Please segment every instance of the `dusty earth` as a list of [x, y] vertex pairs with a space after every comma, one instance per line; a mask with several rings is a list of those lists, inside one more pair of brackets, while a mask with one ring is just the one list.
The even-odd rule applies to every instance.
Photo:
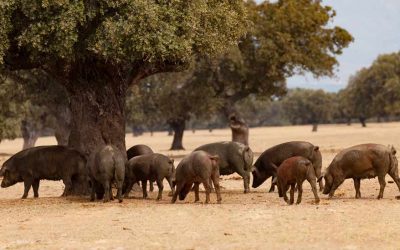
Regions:
[[[194, 198], [192, 194], [183, 202], [172, 205], [167, 195], [169, 188], [164, 192], [164, 201], [155, 201], [156, 192], [150, 193], [150, 199], [142, 200], [140, 192], [132, 192], [131, 197], [120, 204], [113, 202], [106, 204], [99, 202], [90, 203], [87, 198], [60, 198], [63, 188], [62, 182], [42, 181], [39, 192], [41, 198], [33, 199], [32, 190], [27, 200], [20, 200], [24, 186], [20, 184], [4, 189], [0, 189], [0, 211], [2, 222], [0, 226], [0, 249], [79, 249], [83, 248], [98, 249], [280, 249], [372, 249], [380, 247], [384, 249], [400, 249], [400, 201], [393, 198], [400, 193], [392, 182], [387, 185], [383, 200], [375, 200], [379, 187], [377, 179], [365, 180], [361, 183], [362, 199], [356, 200], [352, 181], [348, 180], [339, 188], [334, 199], [329, 200], [320, 193], [322, 199], [320, 205], [314, 205], [311, 191], [308, 182], [304, 183], [304, 201], [299, 205], [288, 206], [278, 197], [277, 193], [267, 193], [270, 184], [270, 180], [249, 194], [242, 194], [242, 181], [237, 175], [223, 177], [221, 183], [224, 188], [222, 194], [223, 204], [217, 205], [215, 194], [211, 196], [212, 204], [193, 203]], [[370, 142], [392, 144], [400, 150], [400, 122], [386, 124], [371, 124], [366, 128], [362, 128], [357, 124], [350, 126], [321, 126], [319, 132], [312, 134], [310, 126], [255, 128], [250, 130], [250, 144], [257, 157], [264, 149], [279, 143], [292, 140], [306, 140], [320, 146], [323, 154], [323, 168], [327, 166], [337, 152], [343, 148], [356, 144]], [[196, 147], [205, 143], [230, 139], [229, 130], [216, 130], [211, 133], [207, 131], [186, 132], [184, 141], [187, 151], [171, 152], [167, 150], [172, 139], [164, 133], [155, 133], [153, 137], [147, 134], [135, 138], [127, 134], [127, 147], [140, 143], [149, 144], [155, 151], [174, 156], [178, 161], [187, 153]], [[13, 141], [3, 141], [0, 145], [0, 161], [2, 162], [22, 147], [22, 141], [18, 139]], [[39, 138], [38, 145], [55, 144], [54, 138]], [[200, 198], [204, 201], [204, 192]], [[388, 175], [387, 181], [392, 181]]]

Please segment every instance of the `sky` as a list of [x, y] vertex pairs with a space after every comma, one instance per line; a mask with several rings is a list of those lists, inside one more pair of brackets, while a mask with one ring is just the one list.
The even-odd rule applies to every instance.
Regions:
[[346, 87], [348, 78], [362, 68], [370, 66], [379, 54], [396, 52], [400, 50], [400, 0], [322, 0], [323, 4], [331, 6], [335, 9], [337, 14], [333, 21], [333, 25], [340, 26], [344, 28], [350, 32], [354, 38], [354, 42], [347, 48], [345, 49], [343, 54], [338, 57], [339, 65], [336, 70], [336, 77], [315, 79], [311, 75], [301, 76], [295, 76], [287, 80], [287, 85], [289, 88], [298, 87], [311, 88], [316, 89], [321, 88], [328, 91], [337, 91], [342, 88]]

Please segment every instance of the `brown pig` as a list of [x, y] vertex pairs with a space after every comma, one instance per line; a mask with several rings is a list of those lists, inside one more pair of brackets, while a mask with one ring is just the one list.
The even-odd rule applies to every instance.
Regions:
[[380, 188], [377, 198], [379, 199], [383, 198], [383, 194], [386, 183], [385, 178], [386, 174], [389, 174], [393, 179], [400, 191], [400, 182], [398, 172], [398, 163], [395, 155], [397, 150], [392, 146], [386, 146], [378, 144], [373, 144], [363, 144], [354, 146], [343, 150], [336, 155], [323, 176], [326, 183], [323, 194], [329, 194], [329, 198], [333, 197], [335, 190], [345, 181], [343, 180], [351, 178], [353, 179], [356, 192], [355, 198], [361, 198], [360, 187], [360, 181], [361, 179], [378, 177]]
[[[294, 156], [296, 157], [291, 157], [282, 162], [277, 171], [277, 177], [279, 196], [281, 197], [283, 196], [285, 201], [289, 204], [294, 204], [294, 190], [297, 183], [298, 193], [297, 204], [301, 203], [303, 189], [302, 188], [302, 183], [306, 180], [310, 183], [315, 198], [315, 202], [319, 203], [320, 200], [317, 193], [316, 180], [316, 176], [314, 168], [310, 160], [300, 156]], [[290, 202], [286, 194], [286, 193], [290, 185], [291, 189], [290, 190]]]
[[175, 203], [179, 194], [179, 200], [184, 200], [194, 184], [195, 198], [195, 202], [199, 201], [199, 184], [203, 183], [206, 193], [206, 203], [209, 203], [210, 199], [211, 185], [211, 181], [213, 182], [217, 196], [217, 202], [221, 204], [221, 199], [219, 181], [219, 163], [218, 165], [219, 158], [217, 155], [213, 156], [210, 155], [204, 151], [200, 150], [201, 151], [195, 151], [183, 158], [176, 168], [174, 184], [176, 184], [176, 188], [171, 202]]

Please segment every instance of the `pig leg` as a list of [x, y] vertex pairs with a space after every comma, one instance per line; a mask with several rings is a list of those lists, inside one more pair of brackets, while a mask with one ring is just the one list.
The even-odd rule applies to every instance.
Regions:
[[271, 186], [269, 192], [271, 192], [269, 193], [274, 192], [276, 183], [277, 181], [277, 177], [276, 176], [272, 176], [271, 182]]
[[130, 181], [129, 180], [126, 184], [125, 188], [124, 195], [125, 198], [128, 198], [129, 196], [130, 191], [131, 191], [134, 184], [134, 182]]
[[298, 192], [298, 196], [296, 204], [300, 204], [302, 199], [303, 188], [302, 190], [303, 181], [298, 180], [297, 183], [296, 188], [297, 186]]
[[380, 189], [379, 194], [377, 198], [378, 199], [384, 198], [383, 197], [383, 195], [386, 184], [385, 177], [384, 175], [380, 175], [379, 177], [378, 175], [378, 180], [380, 185]]
[[95, 181], [92, 179], [91, 183], [92, 182], [91, 192], [90, 201], [94, 201], [95, 200], [96, 188]]
[[357, 199], [361, 198], [360, 187], [360, 179], [358, 178], [353, 178], [355, 190], [356, 192], [355, 198]]
[[32, 187], [33, 180], [29, 178], [25, 180], [24, 181], [24, 193], [22, 197], [22, 199], [26, 199], [28, 195], [31, 185]]
[[122, 194], [122, 190], [123, 182], [122, 180], [118, 180], [116, 181], [117, 189], [117, 195], [116, 197], [120, 203], [121, 202], [123, 201]]
[[[152, 181], [150, 180], [149, 179], [149, 184], [150, 186], [149, 191], [152, 192], [154, 191], [154, 185]], [[158, 185], [158, 184], [157, 183], [157, 185]]]
[[70, 177], [68, 177], [66, 178], [63, 179], [64, 186], [65, 184], [64, 192], [62, 196], [66, 196], [71, 192], [72, 188], [72, 182]]
[[143, 199], [146, 199], [148, 197], [147, 190], [147, 181], [142, 181], [142, 185]]
[[103, 185], [104, 191], [104, 195], [103, 202], [109, 202], [110, 200], [110, 184], [108, 180], [104, 181]]
[[211, 189], [209, 181], [210, 183], [210, 179], [206, 179], [203, 181], [203, 185], [205, 189], [206, 193], [206, 199], [205, 203], [208, 204], [210, 201], [210, 195]]
[[[163, 178], [159, 178], [156, 180], [159, 192], [158, 193], [157, 200], [161, 200], [162, 198], [162, 194], [164, 186], [163, 185]], [[151, 181], [150, 183], [152, 183]]]
[[313, 176], [312, 178], [308, 179], [309, 184], [310, 183], [312, 189], [313, 195], [314, 193], [315, 202], [318, 204], [320, 201], [320, 199], [318, 195], [317, 187], [315, 177]]
[[400, 179], [396, 170], [396, 172], [391, 172], [393, 171], [389, 172], [390, 177], [393, 179], [397, 186], [400, 192]]
[[197, 182], [195, 183], [194, 184], [194, 189], [193, 187], [195, 194], [195, 201], [194, 201], [195, 203], [199, 201], [200, 200], [199, 197], [199, 183]]
[[212, 181], [214, 185], [217, 197], [217, 203], [220, 204], [222, 200], [220, 190], [219, 179], [219, 175], [218, 173], [214, 173], [212, 176]]
[[173, 197], [171, 201], [171, 203], [175, 203], [177, 199], [178, 194], [179, 194], [184, 186], [183, 183], [178, 183], [176, 187], [176, 189], [173, 195]]
[[39, 196], [38, 192], [40, 180], [39, 179], [35, 179], [32, 184], [32, 186], [34, 193], [34, 198], [38, 198]]
[[290, 203], [288, 204], [292, 205], [294, 202], [294, 198], [295, 184], [291, 184], [290, 187], [291, 187], [290, 190]]
[[169, 185], [171, 189], [170, 194], [169, 192], [168, 196], [173, 196], [174, 192], [175, 192], [175, 188], [172, 181], [172, 178], [168, 178], [167, 180]]
[[287, 191], [289, 187], [290, 186], [285, 183], [283, 181], [281, 184], [282, 189], [282, 193], [285, 203], [286, 201], [289, 205], [289, 201], [287, 195]]

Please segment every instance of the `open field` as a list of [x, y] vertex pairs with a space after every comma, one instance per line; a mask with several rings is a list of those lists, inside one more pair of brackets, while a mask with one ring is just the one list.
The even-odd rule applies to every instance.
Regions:
[[[168, 184], [161, 202], [155, 202], [156, 192], [150, 194], [150, 199], [142, 200], [140, 192], [131, 192], [131, 198], [118, 205], [117, 201], [106, 204], [100, 202], [90, 203], [88, 199], [76, 198], [60, 198], [63, 187], [62, 182], [42, 181], [39, 191], [40, 199], [33, 199], [32, 189], [27, 200], [20, 200], [23, 190], [22, 183], [6, 189], [0, 189], [0, 212], [2, 219], [0, 226], [0, 249], [35, 249], [52, 248], [77, 249], [81, 248], [104, 249], [247, 249], [371, 249], [379, 247], [385, 249], [400, 249], [400, 201], [394, 198], [399, 194], [395, 184], [389, 183], [386, 187], [383, 200], [375, 200], [379, 187], [377, 179], [361, 181], [362, 199], [356, 200], [352, 181], [348, 180], [337, 190], [335, 198], [330, 200], [320, 193], [321, 203], [317, 205], [312, 205], [313, 197], [308, 183], [304, 182], [304, 195], [302, 204], [289, 206], [275, 193], [267, 193], [270, 184], [270, 180], [249, 194], [243, 194], [242, 180], [234, 175], [224, 177], [221, 183], [224, 188], [222, 194], [223, 204], [217, 205], [215, 194], [210, 195], [212, 204], [206, 205], [193, 203], [194, 198], [192, 194], [183, 202], [172, 205], [167, 195], [169, 191]], [[254, 128], [250, 130], [250, 145], [257, 156], [267, 148], [279, 143], [292, 140], [306, 140], [320, 146], [323, 156], [323, 169], [327, 166], [339, 150], [352, 145], [368, 142], [391, 144], [400, 149], [400, 123], [388, 123], [386, 124], [369, 124], [367, 128], [362, 128], [357, 124], [351, 126], [339, 125], [320, 126], [319, 132], [312, 134], [310, 126]], [[163, 133], [155, 133], [153, 137], [147, 134], [140, 137], [127, 136], [127, 147], [140, 143], [147, 144], [156, 151], [179, 159], [199, 145], [215, 141], [230, 140], [230, 130], [225, 130], [186, 132], [184, 140], [185, 151], [172, 152], [168, 151], [172, 138]], [[22, 140], [18, 139], [14, 141], [5, 141], [0, 144], [0, 162], [4, 161], [9, 155], [19, 151], [22, 145]], [[55, 144], [55, 138], [39, 138], [37, 145]], [[204, 193], [200, 193], [200, 199], [205, 200]], [[386, 181], [392, 180], [387, 176]]]

